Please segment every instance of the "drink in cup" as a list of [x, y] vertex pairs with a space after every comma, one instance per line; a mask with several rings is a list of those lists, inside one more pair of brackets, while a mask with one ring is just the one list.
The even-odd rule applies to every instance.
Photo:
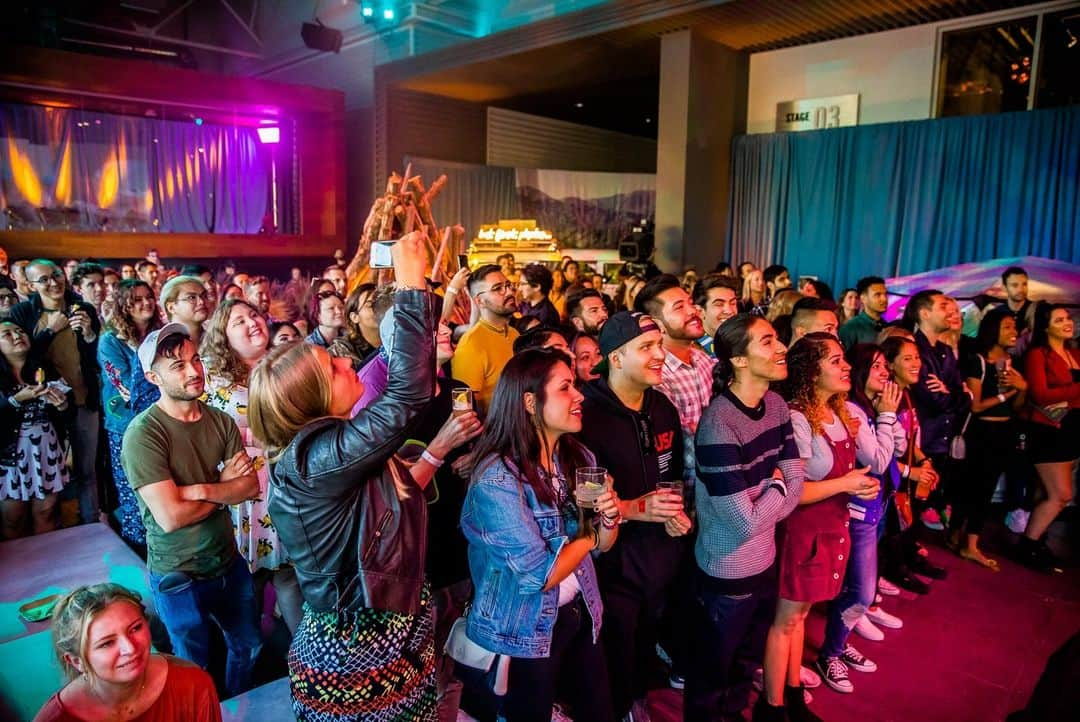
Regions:
[[458, 386], [451, 389], [452, 407], [452, 412], [453, 416], [460, 416], [473, 410], [473, 392], [471, 388], [462, 386]]
[[673, 481], [661, 481], [656, 483], [656, 491], [659, 493], [664, 493], [677, 495], [681, 499], [683, 498], [684, 484], [682, 480], [675, 480]]
[[576, 484], [576, 498], [579, 508], [591, 511], [596, 499], [605, 491], [607, 480], [607, 470], [603, 467], [581, 467], [576, 470], [575, 478]]

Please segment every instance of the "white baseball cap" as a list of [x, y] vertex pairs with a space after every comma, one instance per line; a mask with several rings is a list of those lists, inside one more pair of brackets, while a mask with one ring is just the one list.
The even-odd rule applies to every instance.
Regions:
[[159, 346], [168, 338], [178, 334], [190, 339], [189, 331], [185, 325], [173, 322], [167, 324], [160, 329], [150, 332], [138, 348], [137, 355], [144, 373], [150, 371], [153, 363], [156, 358]]

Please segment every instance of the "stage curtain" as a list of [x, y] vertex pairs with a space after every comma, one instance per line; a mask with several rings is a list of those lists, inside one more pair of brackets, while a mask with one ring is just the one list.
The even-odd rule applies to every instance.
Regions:
[[997, 257], [1029, 255], [1080, 263], [1080, 106], [1058, 109], [874, 125], [809, 132], [739, 136], [733, 144], [728, 244], [730, 261], [781, 262], [796, 274], [817, 275], [840, 289], [864, 275], [896, 276]]
[[412, 175], [421, 175], [426, 186], [430, 186], [441, 174], [447, 175], [447, 183], [432, 204], [432, 210], [436, 223], [442, 226], [461, 224], [465, 229], [467, 242], [471, 241], [481, 225], [497, 223], [501, 219], [518, 218], [519, 208], [515, 183], [515, 172], [513, 168], [465, 164], [418, 157], [406, 157], [405, 161], [412, 164]]
[[162, 232], [257, 233], [269, 211], [270, 151], [258, 142], [255, 129], [86, 112], [74, 109], [0, 103], [0, 207], [5, 214], [3, 228]]

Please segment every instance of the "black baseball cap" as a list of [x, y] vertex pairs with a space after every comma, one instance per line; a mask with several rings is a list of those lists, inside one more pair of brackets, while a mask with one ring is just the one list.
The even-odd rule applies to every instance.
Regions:
[[601, 361], [592, 369], [592, 373], [606, 375], [609, 367], [608, 360], [609, 354], [642, 334], [652, 331], [659, 331], [659, 327], [651, 317], [639, 312], [620, 311], [611, 316], [601, 328], [598, 339], [599, 350], [602, 357]]

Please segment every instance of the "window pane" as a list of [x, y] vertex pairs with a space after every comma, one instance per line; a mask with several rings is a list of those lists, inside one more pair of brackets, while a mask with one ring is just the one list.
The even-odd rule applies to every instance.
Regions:
[[939, 117], [1026, 110], [1037, 21], [1033, 16], [990, 25], [943, 33], [940, 66], [941, 88], [938, 101]]
[[1070, 105], [1080, 103], [1080, 58], [1080, 7], [1044, 16], [1041, 41], [1041, 55], [1038, 69], [1036, 107], [1041, 108]]

